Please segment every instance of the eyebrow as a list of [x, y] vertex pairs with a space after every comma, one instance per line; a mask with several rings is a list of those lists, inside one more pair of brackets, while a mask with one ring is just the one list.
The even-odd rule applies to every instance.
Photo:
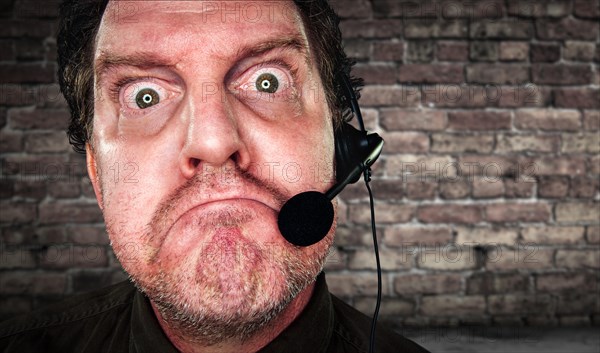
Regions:
[[[153, 52], [137, 52], [127, 55], [120, 55], [115, 53], [105, 52], [98, 57], [95, 66], [95, 74], [98, 79], [96, 84], [100, 87], [104, 75], [111, 70], [120, 67], [154, 68], [159, 67], [173, 67], [177, 64], [172, 59], [163, 56], [159, 53]], [[276, 49], [293, 50], [298, 51], [307, 63], [310, 63], [310, 58], [308, 45], [302, 37], [294, 35], [271, 39], [257, 43], [251, 44], [236, 51], [233, 56], [236, 63], [245, 58], [258, 57]]]

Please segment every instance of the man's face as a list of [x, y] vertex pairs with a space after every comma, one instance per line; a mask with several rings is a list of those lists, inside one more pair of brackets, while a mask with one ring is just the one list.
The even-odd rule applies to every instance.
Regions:
[[204, 332], [207, 337], [219, 340], [219, 331], [260, 326], [267, 317], [277, 312], [313, 280], [320, 270], [332, 240], [335, 225], [324, 240], [310, 247], [300, 248], [287, 244], [277, 229], [277, 214], [283, 202], [299, 192], [310, 190], [325, 191], [332, 183], [334, 153], [332, 123], [320, 79], [300, 18], [292, 2], [117, 1], [108, 3], [98, 34], [94, 60], [95, 78], [95, 112], [91, 144], [88, 148], [88, 167], [114, 249], [124, 268], [148, 295], [162, 314], [191, 330], [199, 323], [212, 323], [215, 332]]

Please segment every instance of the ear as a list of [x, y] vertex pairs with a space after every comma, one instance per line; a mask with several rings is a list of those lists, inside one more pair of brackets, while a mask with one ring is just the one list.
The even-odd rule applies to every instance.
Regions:
[[92, 184], [97, 200], [99, 206], [102, 211], [103, 209], [103, 202], [100, 181], [98, 177], [98, 170], [94, 153], [92, 148], [89, 142], [86, 145], [86, 162], [88, 175]]

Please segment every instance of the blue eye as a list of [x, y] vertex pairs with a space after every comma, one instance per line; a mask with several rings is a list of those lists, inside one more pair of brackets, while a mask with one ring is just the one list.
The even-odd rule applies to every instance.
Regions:
[[278, 90], [279, 82], [276, 76], [270, 73], [264, 73], [259, 76], [256, 81], [256, 89], [261, 92], [270, 93], [274, 93]]
[[159, 94], [154, 90], [150, 88], [146, 88], [139, 91], [136, 95], [135, 99], [136, 103], [139, 108], [144, 109], [150, 107], [159, 103], [160, 99]]

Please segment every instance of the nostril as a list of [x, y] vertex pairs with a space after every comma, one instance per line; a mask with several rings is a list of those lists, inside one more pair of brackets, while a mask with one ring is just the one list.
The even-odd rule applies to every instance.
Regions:
[[190, 165], [193, 169], [197, 168], [200, 163], [200, 159], [196, 158], [190, 158]]

